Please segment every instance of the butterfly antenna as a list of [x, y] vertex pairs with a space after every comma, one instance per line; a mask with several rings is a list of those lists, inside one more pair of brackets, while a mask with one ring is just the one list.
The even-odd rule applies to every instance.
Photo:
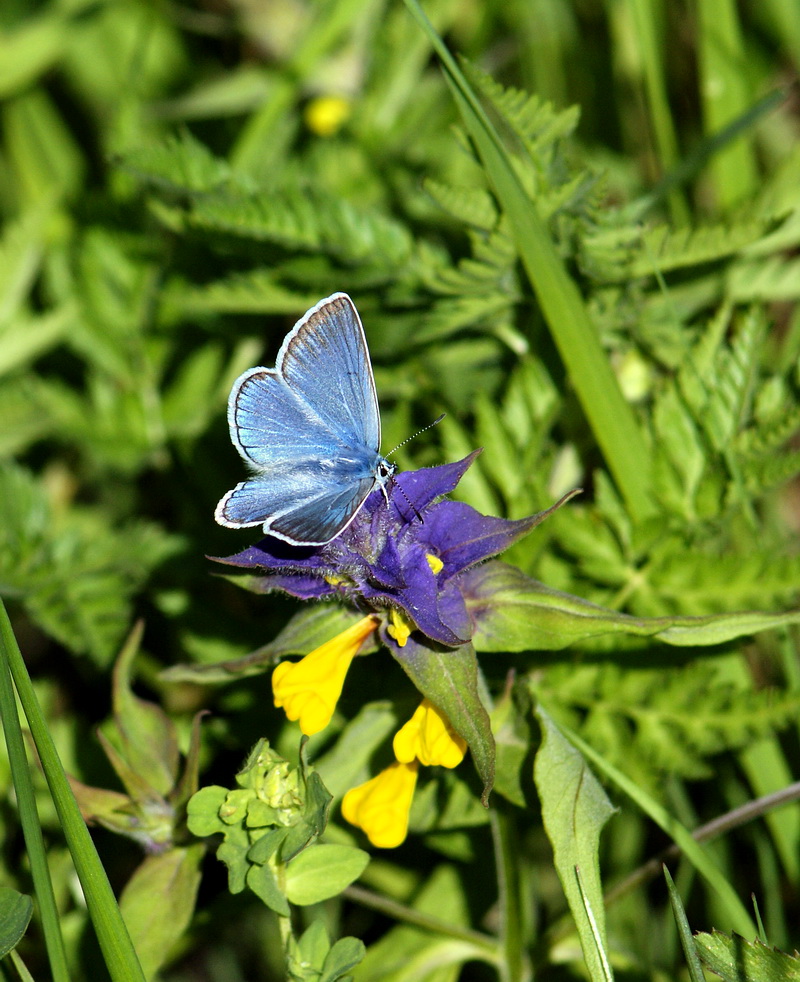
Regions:
[[[442, 413], [439, 417], [432, 422], [404, 440], [386, 455], [389, 457], [407, 443], [442, 421], [445, 417], [447, 413]], [[391, 480], [392, 486], [398, 489], [421, 524], [424, 524], [424, 519], [404, 490], [401, 485], [396, 482], [392, 476]]]
[[447, 413], [442, 413], [439, 417], [432, 422], [405, 439], [391, 451], [387, 454], [387, 458], [393, 455], [398, 450], [412, 440], [441, 422], [445, 417]]

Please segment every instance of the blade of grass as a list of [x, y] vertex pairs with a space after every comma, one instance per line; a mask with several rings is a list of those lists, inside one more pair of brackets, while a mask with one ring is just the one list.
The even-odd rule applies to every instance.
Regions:
[[87, 905], [110, 976], [114, 982], [145, 982], [145, 978], [106, 874], [68, 782], [17, 643], [4, 605], [0, 599], [0, 656], [9, 669], [32, 734], [71, 855], [82, 886]]
[[[678, 161], [678, 143], [668, 100], [662, 53], [658, 40], [664, 38], [663, 26], [657, 22], [656, 0], [628, 0], [636, 33], [637, 46], [650, 116], [662, 174], [667, 173], [675, 167]], [[690, 216], [688, 205], [678, 186], [673, 184], [669, 196], [670, 211], [674, 223], [681, 225], [688, 225]]]
[[726, 907], [729, 916], [731, 929], [746, 937], [756, 937], [756, 928], [746, 908], [728, 881], [687, 829], [672, 815], [648, 794], [639, 787], [626, 775], [611, 764], [576, 734], [566, 727], [560, 726], [561, 731], [571, 742], [615, 784], [637, 804], [639, 808], [670, 836]]
[[705, 982], [705, 976], [695, 946], [694, 940], [682, 902], [669, 871], [667, 867], [663, 865], [663, 871], [666, 881], [673, 913], [677, 924], [679, 937], [686, 959], [691, 982]]
[[[699, 21], [699, 50], [700, 84], [706, 133], [712, 134], [744, 112], [752, 100], [749, 83], [750, 77], [737, 8], [735, 0], [700, 0], [697, 6]], [[751, 139], [744, 137], [715, 158], [710, 167], [716, 199], [719, 207], [726, 211], [734, 202], [747, 200], [757, 189], [757, 168]]]
[[518, 252], [597, 442], [633, 516], [640, 520], [652, 514], [650, 453], [631, 408], [624, 398], [606, 357], [575, 282], [570, 278], [536, 210], [519, 181], [500, 138], [475, 93], [425, 14], [417, 0], [405, 0], [406, 6], [426, 33], [442, 62], [447, 80], [466, 127], [478, 151], [489, 179], [509, 221]]
[[36, 896], [49, 963], [54, 982], [68, 982], [69, 976], [65, 950], [52, 882], [50, 875], [36, 801], [16, 705], [7, 657], [0, 657], [0, 714], [7, 747], [12, 778]]

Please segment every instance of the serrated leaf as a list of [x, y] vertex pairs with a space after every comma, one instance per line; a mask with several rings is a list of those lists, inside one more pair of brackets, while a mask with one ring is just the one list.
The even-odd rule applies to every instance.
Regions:
[[496, 226], [499, 214], [490, 194], [483, 189], [472, 186], [455, 187], [430, 178], [424, 181], [424, 188], [444, 211], [463, 222], [488, 232]]
[[181, 130], [177, 135], [168, 137], [162, 144], [132, 148], [119, 155], [116, 162], [119, 166], [139, 179], [175, 192], [208, 193], [234, 183], [233, 173], [227, 161], [213, 155], [209, 149], [186, 130]]
[[796, 954], [792, 956], [763, 944], [759, 939], [751, 942], [734, 933], [731, 937], [715, 931], [711, 934], [701, 933], [694, 936], [697, 949], [703, 964], [726, 982], [798, 982], [800, 978], [800, 960]]

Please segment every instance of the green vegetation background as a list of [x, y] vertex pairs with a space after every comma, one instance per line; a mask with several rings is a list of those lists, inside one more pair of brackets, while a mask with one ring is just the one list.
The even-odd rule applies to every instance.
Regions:
[[[382, 405], [385, 451], [446, 410], [446, 421], [398, 453], [405, 470], [486, 449], [457, 492], [483, 512], [520, 518], [579, 484], [586, 492], [505, 557], [547, 585], [640, 617], [795, 607], [800, 579], [797, 539], [800, 167], [795, 79], [800, 56], [800, 6], [779, 0], [740, 6], [729, 0], [671, 4], [657, 0], [434, 0], [423, 7], [450, 49], [466, 57], [466, 80], [501, 139], [495, 169], [463, 116], [464, 91], [447, 82], [428, 37], [403, 3], [343, 0], [185, 5], [122, 0], [7, 1], [0, 10], [0, 213], [0, 587], [66, 769], [89, 785], [118, 787], [93, 732], [111, 713], [111, 667], [138, 617], [145, 627], [136, 665], [141, 691], [168, 711], [187, 751], [192, 713], [209, 707], [202, 738], [201, 782], [226, 784], [258, 737], [288, 741], [264, 675], [215, 690], [163, 680], [165, 666], [237, 658], [269, 642], [300, 607], [291, 600], [250, 596], [216, 575], [204, 556], [230, 554], [254, 539], [213, 525], [215, 501], [243, 475], [226, 430], [225, 405], [232, 380], [251, 364], [271, 364], [284, 333], [309, 306], [338, 289], [351, 293], [366, 325]], [[491, 692], [499, 694], [512, 667], [537, 701], [690, 828], [792, 783], [798, 749], [799, 639], [791, 628], [707, 652], [604, 639], [561, 650], [481, 659]], [[468, 777], [434, 780], [408, 846], [371, 864], [368, 885], [399, 903], [490, 932], [498, 916], [492, 839]], [[162, 971], [165, 979], [284, 977], [269, 911], [225, 892], [224, 875], [208, 859], [197, 914]], [[717, 840], [709, 851], [740, 899], [756, 894], [768, 942], [790, 951], [799, 944], [800, 810], [792, 804]], [[527, 787], [513, 817], [526, 954], [544, 978], [578, 978], [583, 970], [534, 796]], [[659, 880], [632, 888], [608, 910], [609, 950], [620, 978], [679, 978], [686, 970], [665, 888]], [[454, 978], [463, 966], [453, 948], [426, 972], [391, 960], [419, 935], [393, 935], [391, 916], [346, 902], [321, 912], [333, 936], [352, 933], [375, 945], [358, 978]], [[94, 978], [99, 964], [44, 785], [37, 794], [75, 977]], [[669, 843], [620, 795], [599, 856], [605, 885], [621, 881]], [[414, 704], [401, 672], [384, 662], [348, 683], [339, 727], [367, 702], [394, 697], [399, 718]], [[9, 773], [2, 767], [0, 880], [30, 890]], [[693, 929], [730, 931], [734, 925], [688, 866], [672, 865]], [[118, 891], [142, 858], [137, 845], [100, 829], [97, 847]], [[20, 950], [37, 978], [46, 972], [35, 922]], [[466, 965], [463, 978], [488, 978], [490, 969]]]

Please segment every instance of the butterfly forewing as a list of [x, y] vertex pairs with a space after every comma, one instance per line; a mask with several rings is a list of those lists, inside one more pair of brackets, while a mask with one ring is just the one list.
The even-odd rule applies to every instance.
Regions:
[[289, 386], [305, 403], [310, 415], [322, 421], [345, 442], [355, 440], [377, 453], [380, 443], [380, 418], [372, 370], [363, 328], [353, 303], [345, 294], [335, 294], [312, 309], [299, 323], [287, 338], [279, 354], [277, 367]]

